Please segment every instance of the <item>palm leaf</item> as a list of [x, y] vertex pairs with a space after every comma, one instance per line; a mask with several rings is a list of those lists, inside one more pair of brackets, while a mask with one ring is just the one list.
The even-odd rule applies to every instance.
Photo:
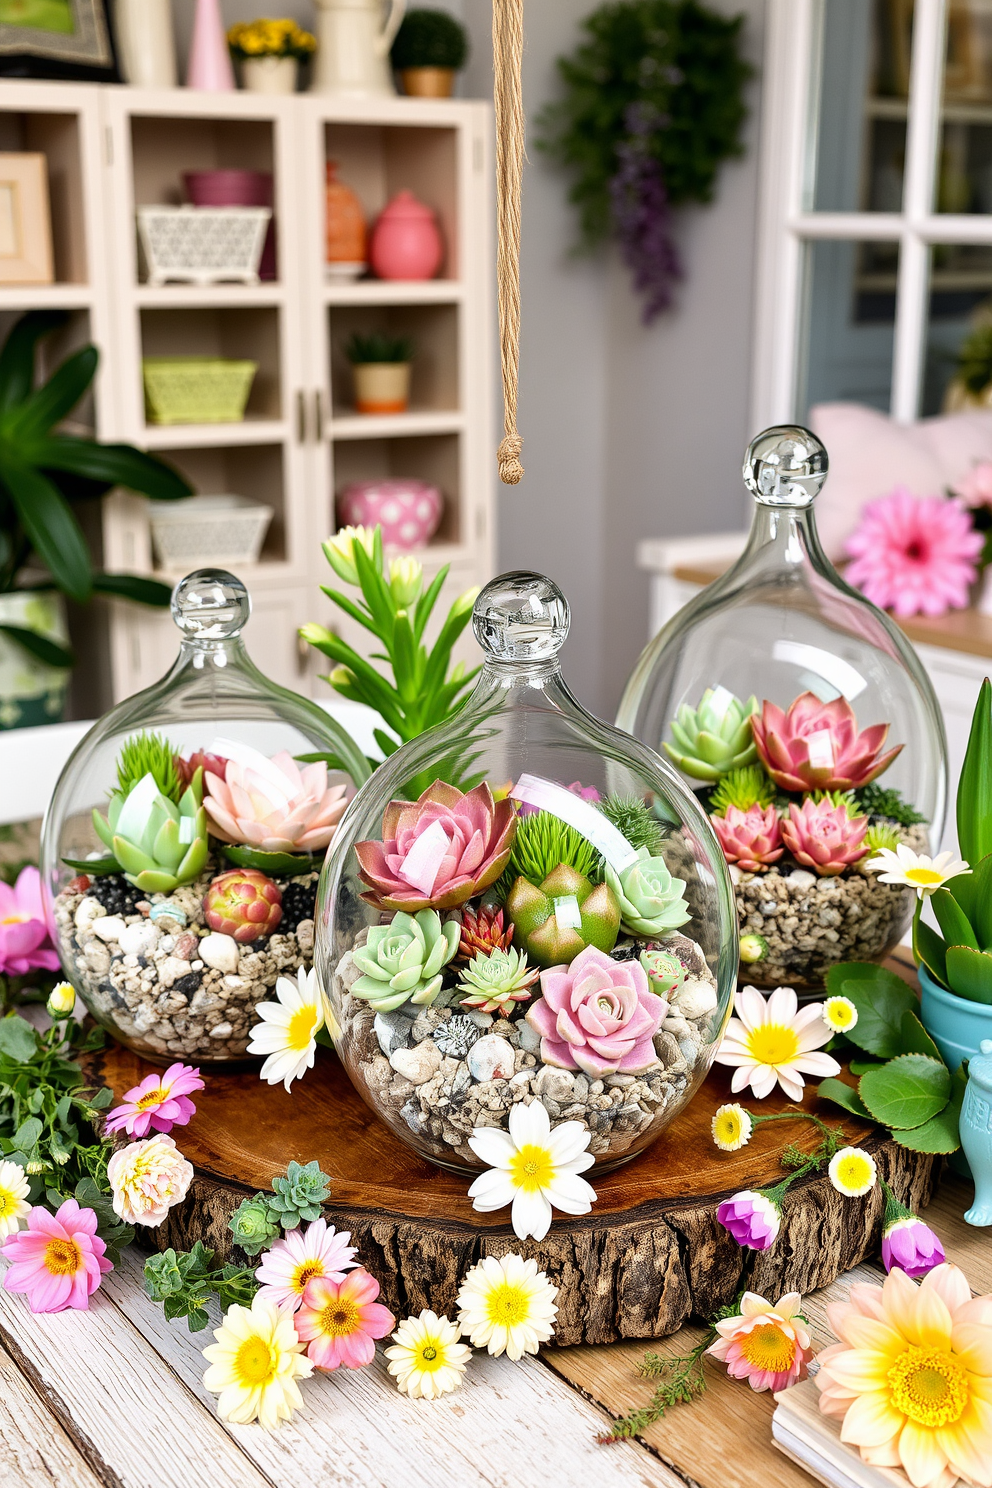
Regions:
[[30, 312], [20, 318], [12, 328], [0, 352], [0, 418], [18, 408], [31, 394], [34, 384], [36, 346], [40, 339], [67, 323], [69, 316], [67, 310]]
[[42, 473], [16, 461], [6, 454], [1, 478], [12, 498], [25, 531], [38, 556], [49, 570], [56, 585], [75, 601], [85, 602], [92, 592], [91, 564], [86, 542], [75, 516], [57, 489]]
[[180, 473], [164, 462], [128, 445], [103, 445], [69, 436], [54, 436], [45, 440], [35, 454], [35, 463], [44, 469], [63, 471], [103, 485], [105, 489], [114, 486], [120, 486], [158, 500], [172, 500], [192, 495], [192, 487]]
[[91, 384], [98, 364], [99, 354], [94, 346], [86, 346], [69, 358], [52, 374], [46, 384], [28, 396], [8, 419], [7, 426], [22, 442], [41, 439], [55, 425], [67, 416], [78, 403]]
[[0, 631], [22, 646], [28, 653], [48, 666], [61, 669], [69, 669], [75, 665], [75, 656], [70, 649], [34, 631], [22, 627], [3, 623], [0, 627]]
[[92, 586], [94, 591], [100, 593], [152, 606], [161, 607], [167, 606], [171, 603], [172, 587], [159, 581], [132, 574], [97, 572], [92, 577]]

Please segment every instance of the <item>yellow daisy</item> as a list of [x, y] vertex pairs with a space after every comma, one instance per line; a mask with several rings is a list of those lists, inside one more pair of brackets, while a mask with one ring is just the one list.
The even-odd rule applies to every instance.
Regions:
[[553, 1336], [557, 1306], [555, 1300], [558, 1290], [538, 1268], [535, 1260], [511, 1253], [501, 1258], [486, 1257], [474, 1266], [465, 1276], [457, 1298], [462, 1334], [468, 1337], [473, 1347], [487, 1349], [490, 1355], [498, 1356], [504, 1353], [512, 1360], [519, 1360], [525, 1353], [536, 1354], [541, 1344]]
[[836, 995], [827, 998], [823, 1005], [822, 1017], [825, 1024], [834, 1033], [847, 1032], [855, 1027], [858, 1021], [858, 1012], [853, 1002], [845, 996]]
[[831, 1184], [838, 1192], [847, 1197], [861, 1196], [871, 1191], [877, 1180], [877, 1170], [875, 1161], [871, 1154], [860, 1148], [849, 1146], [839, 1150], [829, 1162], [828, 1174]]
[[31, 1210], [31, 1205], [27, 1201], [29, 1186], [23, 1168], [14, 1162], [7, 1160], [0, 1163], [0, 1238], [4, 1239], [19, 1231]]
[[459, 1388], [471, 1350], [459, 1341], [459, 1330], [447, 1317], [439, 1318], [433, 1311], [423, 1310], [418, 1317], [405, 1319], [393, 1334], [394, 1344], [385, 1350], [389, 1372], [395, 1377], [398, 1389], [414, 1398], [433, 1399]]
[[298, 1337], [291, 1315], [256, 1294], [250, 1309], [234, 1304], [225, 1315], [221, 1327], [214, 1332], [215, 1343], [202, 1350], [210, 1365], [203, 1376], [206, 1389], [218, 1395], [218, 1413], [222, 1419], [242, 1424], [257, 1420], [264, 1427], [271, 1430], [303, 1405], [297, 1380], [312, 1375], [314, 1364], [303, 1352], [305, 1345]]
[[712, 1118], [711, 1129], [714, 1143], [722, 1152], [736, 1152], [748, 1144], [753, 1131], [753, 1121], [747, 1110], [737, 1103], [730, 1103], [720, 1106]]

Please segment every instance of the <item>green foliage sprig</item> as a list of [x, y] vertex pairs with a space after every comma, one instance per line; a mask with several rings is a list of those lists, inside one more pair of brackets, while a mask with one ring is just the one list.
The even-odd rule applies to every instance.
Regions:
[[173, 748], [163, 736], [153, 733], [142, 732], [127, 739], [120, 751], [117, 762], [118, 781], [116, 793], [124, 799], [146, 774], [151, 773], [163, 795], [177, 804], [185, 789], [176, 766]]
[[594, 877], [599, 869], [601, 855], [582, 833], [550, 812], [540, 811], [519, 817], [508, 864], [504, 876], [508, 887], [520, 876], [538, 886], [560, 865], [568, 865], [587, 878]]
[[346, 344], [345, 351], [348, 360], [353, 364], [406, 363], [412, 359], [414, 348], [413, 339], [407, 336], [394, 336], [381, 332], [359, 333], [355, 332]]
[[465, 65], [469, 51], [467, 34], [464, 27], [447, 12], [428, 8], [407, 10], [394, 40], [391, 51], [391, 65], [397, 71], [425, 67], [458, 70]]
[[974, 395], [981, 394], [992, 380], [992, 325], [982, 324], [975, 328], [966, 338], [960, 348], [958, 356], [958, 375], [968, 391]]
[[619, 831], [636, 851], [645, 846], [653, 857], [660, 855], [662, 843], [661, 825], [641, 799], [634, 796], [622, 796], [610, 795], [599, 803], [599, 808], [615, 828]]
[[736, 768], [723, 777], [710, 794], [707, 808], [710, 813], [724, 814], [730, 805], [744, 811], [757, 804], [765, 809], [774, 801], [776, 794], [775, 786], [761, 766], [756, 764]]
[[852, 794], [861, 813], [866, 814], [873, 819], [882, 818], [904, 826], [908, 826], [925, 823], [926, 818], [904, 799], [898, 790], [881, 786], [877, 783], [872, 783], [866, 786], [855, 789]]

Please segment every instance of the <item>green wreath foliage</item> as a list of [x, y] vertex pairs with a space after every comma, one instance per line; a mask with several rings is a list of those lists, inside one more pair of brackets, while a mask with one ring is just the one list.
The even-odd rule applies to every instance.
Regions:
[[725, 159], [744, 153], [740, 135], [746, 112], [742, 91], [753, 70], [739, 52], [744, 16], [726, 17], [693, 0], [610, 0], [582, 23], [586, 37], [571, 56], [558, 59], [557, 67], [565, 88], [564, 97], [545, 108], [538, 120], [537, 146], [575, 175], [569, 196], [579, 210], [582, 244], [590, 248], [609, 235], [612, 226], [609, 184], [618, 169], [617, 146], [629, 137], [628, 110], [635, 104], [658, 121], [646, 145], [661, 167], [670, 204], [711, 200], [718, 168]]

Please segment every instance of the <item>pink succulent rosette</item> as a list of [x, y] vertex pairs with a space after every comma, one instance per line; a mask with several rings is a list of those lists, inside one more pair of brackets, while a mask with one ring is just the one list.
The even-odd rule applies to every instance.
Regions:
[[790, 802], [788, 817], [782, 821], [781, 829], [783, 841], [796, 860], [825, 877], [837, 875], [866, 856], [865, 838], [869, 823], [868, 815], [849, 817], [845, 804], [835, 805], [826, 797], [817, 803], [808, 797], [799, 808]]
[[778, 813], [773, 805], [764, 808], [756, 804], [744, 810], [730, 804], [723, 816], [713, 815], [710, 819], [727, 861], [747, 872], [759, 872], [776, 862], [782, 855], [784, 850]]
[[373, 840], [356, 844], [361, 879], [368, 891], [360, 897], [380, 909], [414, 912], [427, 908], [444, 909], [460, 906], [495, 882], [508, 862], [516, 824], [515, 808], [510, 800], [495, 801], [485, 781], [466, 794], [438, 779], [415, 802], [391, 801], [384, 812], [381, 843]]
[[244, 750], [244, 760], [228, 759], [223, 779], [208, 768], [204, 775], [205, 790], [204, 803], [214, 836], [227, 843], [249, 846], [266, 852], [311, 853], [327, 849], [347, 805], [347, 785], [327, 785], [327, 765], [321, 761], [300, 766], [286, 750], [269, 759], [253, 750]]
[[752, 716], [751, 723], [758, 756], [771, 778], [785, 791], [850, 790], [869, 784], [887, 768], [902, 749], [901, 743], [882, 755], [889, 724], [876, 724], [859, 733], [856, 717], [847, 698], [839, 697], [825, 705], [809, 690], [795, 699], [786, 712], [766, 699], [760, 713]]
[[27, 1228], [9, 1237], [0, 1250], [12, 1262], [3, 1279], [3, 1286], [6, 1291], [27, 1294], [32, 1312], [37, 1313], [88, 1308], [90, 1296], [100, 1287], [103, 1274], [113, 1269], [111, 1262], [105, 1258], [105, 1243], [97, 1235], [97, 1217], [92, 1209], [80, 1207], [75, 1199], [67, 1199], [53, 1216], [43, 1207], [33, 1206], [27, 1220]]
[[525, 1019], [541, 1036], [541, 1057], [544, 1062], [564, 1069], [580, 1069], [593, 1080], [611, 1073], [640, 1073], [657, 1061], [653, 1039], [668, 1011], [668, 1002], [651, 991], [646, 974], [639, 961], [618, 962], [594, 947], [587, 947], [567, 966], [554, 967], [541, 973], [542, 997], [530, 1007]]
[[200, 750], [193, 752], [187, 759], [180, 755], [173, 756], [177, 772], [184, 787], [188, 786], [192, 781], [198, 768], [202, 768], [204, 772], [210, 771], [222, 780], [226, 778], [227, 758], [217, 754]]
[[36, 970], [59, 971], [59, 957], [52, 944], [42, 900], [40, 875], [37, 867], [27, 866], [22, 870], [13, 886], [0, 881], [0, 974], [22, 976]]

